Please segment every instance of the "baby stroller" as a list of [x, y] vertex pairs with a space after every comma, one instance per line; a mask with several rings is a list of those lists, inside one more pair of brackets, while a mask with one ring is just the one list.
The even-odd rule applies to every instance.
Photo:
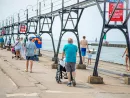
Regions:
[[62, 78], [67, 79], [68, 79], [67, 76], [66, 70], [65, 67], [65, 59], [63, 60], [59, 60], [56, 74], [56, 81], [57, 83], [61, 83], [61, 79], [64, 79]]
[[14, 56], [12, 56], [12, 59], [16, 57], [16, 54], [15, 49], [16, 48], [12, 47], [11, 51]]

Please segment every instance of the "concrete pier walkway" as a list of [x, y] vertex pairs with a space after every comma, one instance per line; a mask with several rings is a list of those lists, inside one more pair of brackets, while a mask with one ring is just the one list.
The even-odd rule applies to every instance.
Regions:
[[[68, 97], [77, 98], [125, 98], [129, 98], [130, 96], [130, 85], [128, 85], [124, 84], [124, 76], [99, 70], [99, 75], [103, 77], [104, 81], [104, 84], [90, 84], [86, 83], [88, 76], [92, 75], [93, 70], [92, 69], [94, 62], [94, 60], [92, 64], [93, 65], [89, 65], [86, 70], [77, 70], [77, 78], [76, 76], [77, 86], [75, 87], [68, 87], [66, 86], [67, 80], [62, 80], [63, 84], [57, 84], [55, 80], [56, 70], [57, 69], [51, 69], [51, 65], [53, 62], [51, 61], [51, 57], [54, 53], [50, 52], [43, 51], [43, 57], [40, 57], [40, 61], [38, 62], [34, 62], [33, 71], [33, 73], [25, 72], [24, 73], [25, 65], [25, 60], [16, 60], [11, 58], [13, 54], [9, 51], [4, 50], [0, 50], [0, 68], [12, 82], [13, 86], [12, 90], [5, 90], [6, 92], [4, 93], [6, 97], [1, 97], [1, 95], [0, 94], [0, 98], [70, 98]], [[100, 61], [99, 68], [100, 69], [104, 69], [104, 70], [121, 72], [125, 74], [129, 74], [130, 72], [126, 72], [125, 70], [125, 66], [118, 65], [110, 63]]]

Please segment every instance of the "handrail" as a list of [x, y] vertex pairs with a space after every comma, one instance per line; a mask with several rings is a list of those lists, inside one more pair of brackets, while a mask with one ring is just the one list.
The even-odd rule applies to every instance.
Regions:
[[[64, 9], [68, 9], [76, 7], [79, 7], [84, 8], [96, 5], [96, 4], [95, 0], [85, 0], [83, 1], [82, 1], [78, 3], [74, 4], [64, 7]], [[62, 5], [61, 8], [57, 9], [52, 12], [51, 11], [47, 13], [39, 15], [41, 16], [50, 15], [57, 16], [60, 14], [58, 13], [62, 11]], [[38, 16], [36, 15], [32, 17], [28, 16], [31, 17], [28, 19], [37, 18], [38, 19], [39, 14]], [[51, 6], [47, 9], [41, 10], [43, 11], [48, 10], [50, 8], [51, 10]], [[27, 22], [26, 18], [25, 20], [19, 22]], [[65, 3], [70, 1], [72, 0], [66, 0], [66, 2]], [[57, 0], [54, 2], [51, 3], [55, 3], [56, 1], [60, 1], [58, 0]], [[45, 0], [41, 2], [47, 1], [48, 0]], [[16, 22], [14, 23], [13, 24], [18, 23]], [[55, 6], [54, 4], [53, 8]], [[21, 16], [20, 18], [22, 19]], [[102, 0], [102, 2], [103, 2], [103, 1]], [[35, 4], [35, 6], [36, 6], [36, 5]], [[33, 9], [33, 6], [32, 7]], [[11, 25], [12, 25], [12, 24], [11, 24]]]

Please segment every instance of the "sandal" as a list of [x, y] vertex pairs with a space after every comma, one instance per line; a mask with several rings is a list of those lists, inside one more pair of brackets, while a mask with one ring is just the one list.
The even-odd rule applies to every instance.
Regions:
[[29, 71], [25, 69], [25, 72], [27, 72]]
[[68, 83], [67, 86], [71, 87], [71, 83]]

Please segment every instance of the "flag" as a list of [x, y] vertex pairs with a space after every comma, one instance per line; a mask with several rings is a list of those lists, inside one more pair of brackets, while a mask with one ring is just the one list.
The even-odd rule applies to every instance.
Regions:
[[106, 33], [103, 39], [106, 40]]

